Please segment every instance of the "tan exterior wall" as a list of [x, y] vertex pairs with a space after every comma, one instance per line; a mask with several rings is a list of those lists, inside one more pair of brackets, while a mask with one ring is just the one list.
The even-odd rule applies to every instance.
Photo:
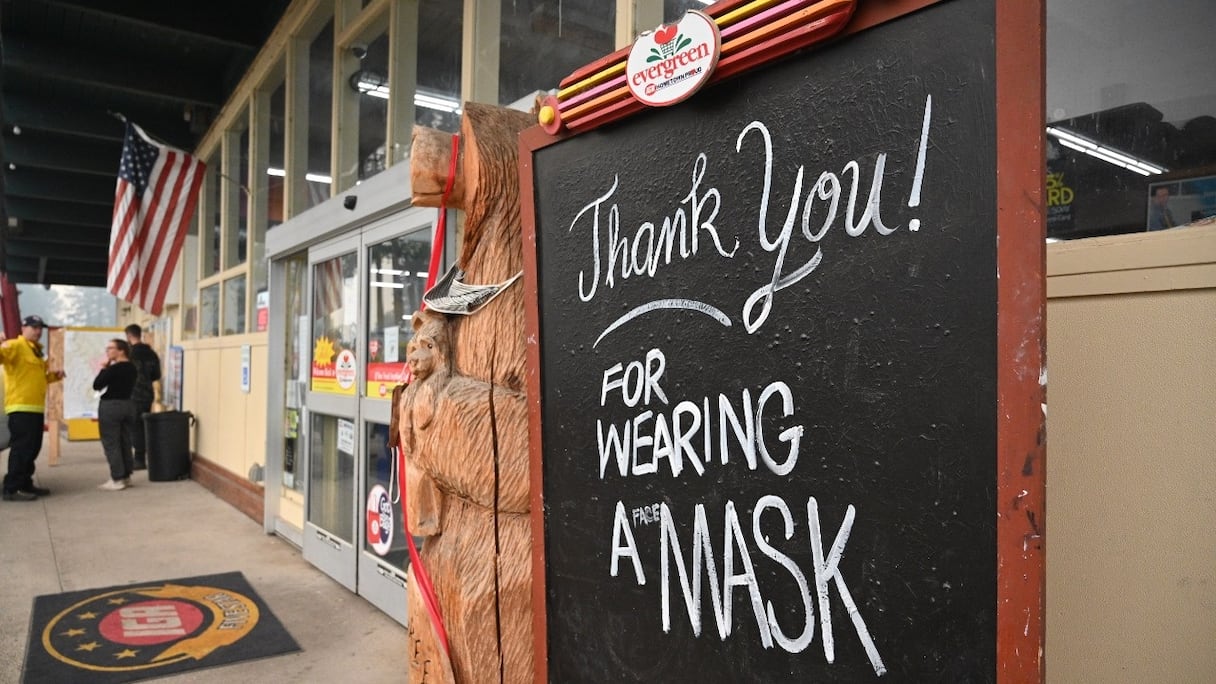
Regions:
[[1049, 682], [1210, 682], [1216, 678], [1216, 225], [1048, 245], [1047, 649], [1045, 657]]
[[[267, 337], [265, 333], [224, 337], [184, 343], [183, 409], [193, 413], [197, 421], [192, 449], [195, 453], [220, 466], [241, 479], [246, 479], [255, 464], [265, 466], [267, 401], [266, 372], [268, 360]], [[245, 343], [251, 346], [251, 372], [250, 393], [243, 392], [240, 388], [242, 347]]]

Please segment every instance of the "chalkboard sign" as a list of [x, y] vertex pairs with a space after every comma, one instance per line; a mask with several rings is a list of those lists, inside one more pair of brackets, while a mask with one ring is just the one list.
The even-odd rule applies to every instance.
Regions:
[[[1005, 667], [998, 646], [998, 599], [1023, 607], [1029, 644], [1041, 643], [1038, 587], [1023, 599], [1002, 587], [997, 548], [1003, 521], [1030, 551], [1021, 559], [1041, 585], [1041, 460], [1039, 363], [1041, 358], [1041, 204], [1016, 228], [1002, 217], [1007, 189], [998, 188], [997, 163], [1018, 163], [1018, 177], [1042, 180], [1041, 162], [998, 157], [998, 76], [1002, 71], [993, 0], [942, 2], [702, 89], [679, 105], [643, 111], [579, 134], [525, 133], [524, 198], [531, 319], [529, 337], [537, 412], [533, 434], [535, 570], [540, 678], [555, 682], [996, 681]], [[1030, 484], [1014, 502], [999, 439], [1021, 447], [1013, 473]], [[1038, 150], [1042, 104], [1031, 88], [1027, 147]], [[1028, 245], [1019, 257], [998, 254], [998, 223], [1009, 236]], [[1014, 287], [1031, 303], [1018, 314], [1001, 307]], [[1006, 425], [999, 416], [1006, 409], [1029, 418], [1025, 427]], [[1004, 400], [1006, 369], [1021, 393]], [[1001, 339], [1005, 325], [1018, 329], [1015, 344]], [[1020, 512], [1040, 501], [1038, 518]]]

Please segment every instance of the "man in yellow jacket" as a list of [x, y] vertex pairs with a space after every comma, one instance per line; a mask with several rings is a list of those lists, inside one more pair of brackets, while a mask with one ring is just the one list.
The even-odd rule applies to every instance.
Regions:
[[5, 387], [4, 407], [11, 435], [7, 474], [3, 481], [3, 501], [32, 501], [49, 494], [49, 490], [35, 486], [32, 478], [35, 470], [34, 462], [41, 449], [47, 387], [49, 383], [63, 380], [63, 370], [50, 370], [44, 355], [40, 339], [47, 324], [38, 316], [28, 316], [22, 321], [21, 336], [0, 343], [0, 358], [5, 374]]

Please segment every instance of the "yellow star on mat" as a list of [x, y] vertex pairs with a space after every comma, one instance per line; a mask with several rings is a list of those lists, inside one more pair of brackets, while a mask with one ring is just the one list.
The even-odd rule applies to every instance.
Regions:
[[137, 651], [129, 649], [120, 652], [114, 655], [118, 659], [129, 658], [133, 658], [137, 656]]
[[97, 614], [92, 612], [86, 612], [78, 615], [77, 614], [77, 618], [82, 620], [93, 619], [97, 617]]
[[122, 605], [126, 603], [127, 599], [119, 597], [120, 598], [116, 598], [108, 599], [108, 603], [112, 605]]
[[66, 631], [67, 632], [59, 633], [63, 636], [69, 637], [78, 636], [85, 634], [87, 630], [74, 628]]
[[94, 641], [78, 646], [76, 650], [86, 651], [90, 652], [101, 646], [101, 644]]

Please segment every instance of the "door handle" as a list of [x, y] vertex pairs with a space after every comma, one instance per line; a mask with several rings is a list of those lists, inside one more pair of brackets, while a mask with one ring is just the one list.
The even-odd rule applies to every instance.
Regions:
[[324, 531], [317, 530], [315, 534], [318, 539], [330, 545], [337, 550], [341, 551], [341, 545], [338, 540], [323, 532]]
[[378, 573], [385, 578], [403, 588], [405, 588], [405, 579], [401, 576], [391, 570], [377, 564], [376, 568]]

